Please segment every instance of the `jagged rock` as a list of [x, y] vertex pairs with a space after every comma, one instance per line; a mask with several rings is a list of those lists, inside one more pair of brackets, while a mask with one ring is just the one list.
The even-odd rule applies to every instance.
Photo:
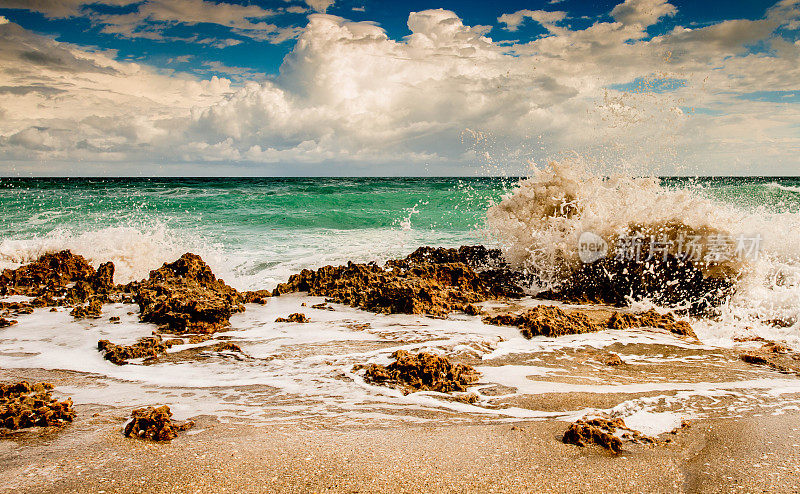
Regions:
[[152, 406], [133, 410], [130, 421], [126, 425], [124, 431], [125, 437], [130, 437], [155, 441], [169, 441], [177, 437], [178, 432], [186, 431], [195, 425], [193, 421], [180, 422], [172, 420], [172, 413], [170, 409], [166, 404], [157, 408]]
[[427, 314], [437, 316], [445, 316], [454, 310], [459, 310], [467, 303], [483, 301], [490, 297], [490, 291], [471, 268], [461, 263], [441, 264], [412, 264], [407, 267], [387, 264], [386, 268], [373, 264], [359, 264], [349, 263], [345, 266], [325, 266], [315, 271], [305, 270], [298, 274], [292, 275], [287, 283], [279, 285], [275, 291], [275, 295], [306, 290], [311, 296], [325, 296], [329, 301], [345, 304], [379, 313]]
[[11, 320], [0, 317], [0, 328], [5, 328], [13, 325], [18, 323], [19, 322], [15, 320]]
[[571, 310], [567, 311], [555, 306], [539, 305], [521, 313], [505, 313], [486, 316], [481, 320], [488, 324], [518, 327], [526, 338], [538, 336], [555, 337], [570, 334], [577, 334], [593, 332], [611, 329], [626, 329], [644, 327], [653, 327], [666, 329], [680, 336], [696, 337], [690, 325], [684, 321], [676, 320], [672, 314], [660, 314], [653, 310], [640, 313], [629, 313], [613, 312], [607, 320], [602, 320], [595, 317], [589, 317], [581, 310]]
[[502, 314], [484, 317], [483, 321], [488, 324], [519, 327], [524, 337], [530, 338], [537, 336], [555, 337], [570, 334], [576, 334], [600, 331], [607, 329], [580, 312], [573, 312], [569, 313], [555, 306], [539, 305], [520, 314]]
[[99, 318], [102, 313], [102, 301], [98, 298], [92, 298], [87, 306], [77, 306], [69, 313], [77, 319], [84, 318]]
[[624, 364], [623, 360], [621, 359], [619, 355], [615, 354], [609, 354], [603, 358], [603, 362], [605, 365], [612, 366], [616, 366]]
[[89, 279], [96, 272], [82, 256], [72, 254], [68, 249], [60, 252], [45, 254], [35, 261], [14, 270], [5, 269], [0, 277], [0, 295], [9, 295], [16, 294], [34, 297], [54, 293], [72, 283]]
[[173, 263], [166, 263], [160, 268], [151, 272], [149, 278], [141, 282], [129, 285], [128, 290], [135, 292], [135, 298], [140, 308], [140, 320], [155, 323], [172, 332], [212, 333], [228, 327], [231, 315], [244, 310], [242, 303], [244, 298], [234, 289], [215, 277], [211, 270], [199, 256], [188, 253]]
[[280, 317], [275, 320], [275, 322], [288, 323], [308, 323], [309, 319], [305, 315], [301, 313], [292, 313], [286, 318]]
[[174, 344], [172, 340], [163, 341], [160, 336], [142, 338], [132, 345], [116, 345], [107, 340], [102, 340], [98, 341], [98, 350], [102, 352], [105, 359], [117, 365], [123, 365], [127, 364], [127, 360], [141, 358], [150, 359], [158, 357], [161, 354], [165, 353], [168, 348]]
[[32, 385], [24, 380], [13, 384], [0, 384], [0, 426], [12, 430], [36, 426], [59, 426], [72, 421], [75, 416], [71, 399], [59, 401], [51, 396], [50, 392], [53, 388], [53, 384], [45, 383], [37, 383]]
[[413, 354], [399, 349], [391, 355], [396, 361], [386, 366], [377, 364], [361, 365], [354, 366], [354, 371], [365, 369], [364, 378], [367, 382], [387, 385], [399, 385], [406, 393], [424, 390], [441, 392], [466, 391], [467, 386], [477, 381], [479, 377], [479, 373], [469, 365], [459, 364], [453, 364], [445, 357], [425, 352]]
[[570, 275], [555, 289], [539, 293], [538, 297], [574, 303], [594, 303], [625, 307], [632, 300], [641, 300], [646, 298], [660, 306], [679, 308], [689, 305], [688, 312], [695, 315], [705, 315], [711, 313], [733, 293], [736, 279], [732, 273], [722, 272], [706, 275], [701, 268], [690, 261], [681, 260], [669, 254], [665, 260], [658, 262], [643, 262], [632, 260], [618, 260], [610, 256], [590, 264], [584, 264]]
[[661, 314], [651, 308], [650, 310], [638, 314], [615, 312], [609, 319], [607, 326], [612, 329], [625, 329], [647, 327], [661, 328], [682, 336], [696, 337], [696, 336], [690, 324], [684, 321], [675, 319], [671, 313]]
[[618, 419], [610, 420], [599, 418], [586, 421], [579, 420], [572, 424], [570, 426], [564, 434], [562, 440], [566, 444], [571, 444], [583, 447], [592, 444], [598, 445], [615, 453], [619, 453], [622, 448], [622, 440], [614, 434], [618, 427], [625, 427], [623, 419]]
[[760, 353], [753, 351], [741, 354], [740, 359], [749, 364], [765, 366], [782, 373], [800, 375], [800, 362], [796, 359], [800, 359], [800, 355], [795, 354], [791, 355], [768, 351], [764, 353]]
[[246, 291], [241, 293], [242, 297], [243, 297], [242, 302], [245, 303], [255, 303], [263, 305], [268, 302], [264, 299], [271, 297], [272, 292], [268, 290], [260, 290], [256, 291]]

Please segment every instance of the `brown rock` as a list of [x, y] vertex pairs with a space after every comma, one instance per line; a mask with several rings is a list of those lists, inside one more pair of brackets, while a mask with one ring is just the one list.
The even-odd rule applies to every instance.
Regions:
[[227, 327], [232, 314], [243, 311], [244, 307], [241, 303], [244, 299], [236, 290], [216, 278], [209, 267], [196, 255], [188, 253], [173, 263], [165, 263], [160, 269], [151, 271], [149, 279], [128, 286], [133, 291], [141, 312], [140, 317], [142, 321], [155, 323], [173, 332], [213, 333]]
[[416, 354], [412, 354], [402, 350], [398, 350], [391, 355], [396, 361], [386, 366], [375, 364], [354, 366], [354, 370], [365, 369], [364, 379], [368, 382], [387, 385], [397, 385], [403, 388], [405, 393], [423, 390], [442, 392], [466, 391], [468, 385], [478, 381], [479, 373], [469, 365], [451, 363], [446, 357], [424, 352]]
[[102, 301], [98, 298], [92, 298], [87, 306], [77, 306], [69, 313], [77, 319], [84, 318], [99, 318], [102, 313]]
[[616, 366], [624, 364], [623, 360], [621, 359], [619, 355], [615, 354], [609, 354], [603, 358], [603, 362], [605, 365], [612, 366]]
[[290, 323], [308, 323], [309, 319], [305, 315], [301, 313], [292, 313], [286, 318], [280, 317], [275, 320], [275, 322]]
[[608, 328], [615, 329], [625, 329], [647, 327], [661, 328], [682, 336], [697, 337], [690, 325], [686, 321], [676, 320], [671, 313], [661, 314], [652, 309], [638, 314], [616, 312], [610, 317], [607, 324]]
[[484, 317], [483, 321], [488, 324], [519, 327], [524, 337], [529, 338], [536, 336], [555, 337], [570, 334], [576, 334], [600, 331], [607, 328], [595, 322], [584, 314], [579, 312], [567, 312], [555, 306], [539, 305], [520, 314], [502, 314]]
[[0, 278], [0, 295], [18, 294], [35, 297], [49, 293], [56, 293], [70, 283], [88, 280], [96, 272], [83, 257], [65, 250], [57, 253], [49, 253], [42, 256], [34, 262], [23, 266], [15, 270], [4, 270]]
[[159, 336], [142, 338], [133, 345], [116, 345], [107, 340], [102, 340], [98, 341], [98, 350], [102, 352], [105, 359], [117, 365], [125, 365], [129, 359], [143, 358], [148, 359], [156, 358], [161, 354], [166, 353], [168, 346]]
[[71, 422], [75, 416], [71, 399], [59, 401], [51, 396], [50, 392], [53, 388], [53, 384], [45, 383], [37, 383], [32, 385], [25, 381], [0, 385], [0, 427], [12, 430], [36, 426], [60, 426], [67, 422]]
[[622, 440], [614, 434], [618, 427], [625, 427], [624, 422], [620, 419], [611, 420], [598, 418], [586, 421], [579, 420], [572, 424], [570, 426], [564, 434], [562, 441], [566, 444], [571, 444], [583, 447], [592, 444], [598, 445], [615, 453], [619, 453], [622, 449]]
[[0, 328], [5, 328], [13, 325], [18, 323], [19, 322], [15, 320], [11, 320], [0, 317]]
[[172, 414], [167, 404], [156, 408], [152, 406], [133, 410], [130, 422], [127, 423], [124, 430], [125, 437], [130, 437], [155, 441], [169, 441], [177, 437], [178, 432], [185, 431], [194, 426], [194, 422], [190, 421], [180, 422], [172, 420]]

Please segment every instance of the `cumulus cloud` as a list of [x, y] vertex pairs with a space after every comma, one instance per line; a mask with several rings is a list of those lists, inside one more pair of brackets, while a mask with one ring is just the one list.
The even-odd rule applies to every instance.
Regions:
[[509, 31], [516, 31], [525, 19], [529, 18], [545, 26], [551, 25], [560, 22], [566, 17], [566, 13], [561, 11], [527, 10], [527, 9], [508, 14], [504, 14], [498, 18], [498, 22], [506, 25], [505, 29]]
[[[117, 61], [114, 52], [93, 51], [38, 36], [12, 24], [0, 25], [0, 167], [46, 159], [50, 165], [73, 161], [115, 163], [155, 161], [168, 164], [217, 163], [217, 171], [233, 162], [292, 174], [286, 167], [325, 163], [325, 170], [367, 173], [457, 173], [469, 164], [490, 160], [513, 162], [542, 159], [562, 151], [587, 151], [657, 167], [671, 161], [664, 173], [675, 172], [675, 162], [711, 164], [730, 174], [729, 166], [764, 166], [764, 149], [769, 147], [769, 170], [791, 170], [800, 142], [795, 130], [800, 122], [800, 105], [741, 100], [746, 92], [790, 90], [800, 76], [800, 45], [775, 31], [800, 16], [794, 2], [781, 2], [759, 20], [730, 20], [697, 29], [679, 27], [658, 36], [647, 36], [646, 26], [669, 13], [664, 2], [626, 2], [615, 10], [615, 22], [596, 22], [582, 30], [562, 26], [563, 12], [520, 16], [548, 24], [549, 34], [529, 42], [497, 43], [489, 37], [490, 26], [467, 26], [455, 13], [441, 9], [410, 13], [407, 24], [411, 34], [396, 41], [378, 25], [325, 14], [312, 14], [275, 78], [267, 79], [242, 70], [235, 81], [218, 78], [203, 80], [185, 74], [162, 72], [140, 64]], [[663, 78], [682, 81], [667, 92], [615, 89], [639, 79], [642, 87], [656, 87]], [[753, 53], [745, 47], [759, 41], [772, 49]], [[518, 12], [502, 20], [512, 29]], [[236, 69], [209, 65], [208, 70]]]
[[311, 8], [317, 12], [325, 13], [327, 9], [335, 3], [335, 0], [306, 0], [307, 5]]
[[624, 24], [635, 25], [646, 27], [657, 23], [660, 18], [667, 16], [673, 16], [678, 12], [676, 8], [665, 0], [625, 0], [625, 2], [614, 7], [611, 14], [614, 19]]

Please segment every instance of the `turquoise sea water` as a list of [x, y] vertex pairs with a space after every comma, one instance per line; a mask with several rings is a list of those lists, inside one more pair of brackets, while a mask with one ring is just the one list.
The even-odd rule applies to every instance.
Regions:
[[[493, 243], [480, 229], [488, 205], [513, 189], [516, 180], [496, 178], [252, 178], [64, 179], [0, 178], [0, 259], [6, 263], [21, 262], [46, 250], [69, 247], [100, 263], [103, 256], [117, 260], [120, 277], [137, 277], [189, 249], [207, 257], [214, 268], [244, 287], [276, 282], [298, 269], [332, 262], [380, 260], [392, 255], [401, 255], [421, 245], [458, 245], [464, 243]], [[800, 205], [800, 178], [749, 177], [737, 178], [662, 179], [665, 187], [693, 187], [701, 194], [748, 209], [759, 208], [777, 212], [797, 210]]]

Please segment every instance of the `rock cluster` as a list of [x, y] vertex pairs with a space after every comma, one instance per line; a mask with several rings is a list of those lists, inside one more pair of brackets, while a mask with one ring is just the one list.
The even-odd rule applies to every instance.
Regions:
[[526, 338], [538, 336], [555, 337], [570, 334], [579, 334], [600, 331], [608, 329], [626, 329], [644, 327], [651, 327], [665, 329], [681, 336], [696, 337], [690, 325], [684, 321], [676, 320], [672, 314], [660, 314], [653, 310], [637, 314], [629, 313], [613, 312], [607, 320], [600, 320], [588, 317], [585, 313], [578, 310], [566, 311], [556, 306], [540, 305], [521, 313], [507, 313], [485, 316], [482, 320], [488, 324], [518, 327]]
[[387, 385], [395, 385], [401, 387], [405, 393], [416, 391], [435, 391], [445, 393], [456, 391], [462, 392], [466, 390], [468, 385], [475, 383], [479, 378], [479, 373], [469, 365], [451, 363], [446, 357], [424, 352], [413, 354], [399, 349], [391, 355], [396, 361], [386, 366], [377, 364], [361, 365], [355, 366], [354, 370], [364, 370], [364, 378], [366, 382]]
[[127, 288], [135, 294], [135, 299], [140, 308], [140, 317], [142, 321], [158, 324], [162, 329], [172, 332], [212, 333], [228, 327], [231, 314], [243, 311], [245, 298], [237, 291], [216, 278], [206, 263], [198, 255], [187, 253], [173, 263], [166, 263], [160, 268], [151, 272], [147, 280], [130, 284]]
[[140, 358], [149, 359], [153, 359], [166, 352], [174, 340], [163, 340], [159, 335], [142, 338], [132, 345], [117, 345], [112, 343], [108, 340], [102, 340], [98, 341], [98, 350], [103, 352], [103, 357], [108, 360], [117, 365], [122, 365], [127, 364], [127, 360]]
[[309, 319], [302, 313], [291, 313], [287, 318], [281, 317], [276, 318], [275, 322], [284, 323], [308, 323]]
[[574, 272], [556, 289], [538, 294], [539, 297], [577, 303], [595, 303], [619, 306], [629, 305], [630, 300], [641, 300], [646, 298], [661, 306], [680, 308], [688, 305], [688, 312], [694, 315], [705, 315], [711, 313], [733, 293], [736, 279], [734, 274], [720, 270], [706, 275], [702, 269], [691, 262], [668, 255], [665, 260], [657, 262], [643, 262], [632, 260], [618, 260], [610, 256], [590, 264], [584, 264]]
[[14, 430], [36, 426], [59, 426], [72, 421], [75, 416], [71, 399], [59, 401], [51, 396], [52, 384], [46, 383], [31, 384], [25, 381], [12, 384], [0, 384], [0, 426], [10, 430]]
[[169, 441], [177, 437], [178, 432], [186, 431], [195, 425], [193, 421], [180, 422], [172, 420], [172, 413], [170, 409], [166, 404], [157, 408], [152, 406], [133, 410], [130, 421], [126, 425], [124, 431], [124, 436], [155, 441]]
[[88, 307], [74, 311], [75, 317], [93, 317], [100, 314], [103, 302], [109, 301], [109, 296], [117, 290], [113, 282], [114, 266], [111, 262], [104, 263], [97, 270], [93, 269], [86, 259], [67, 250], [45, 254], [35, 261], [14, 270], [6, 269], [0, 276], [0, 295], [23, 295], [35, 298], [30, 302], [8, 304], [4, 303], [0, 309], [4, 315], [12, 313], [28, 313], [36, 307], [49, 307], [62, 306], [77, 307], [89, 302]]

